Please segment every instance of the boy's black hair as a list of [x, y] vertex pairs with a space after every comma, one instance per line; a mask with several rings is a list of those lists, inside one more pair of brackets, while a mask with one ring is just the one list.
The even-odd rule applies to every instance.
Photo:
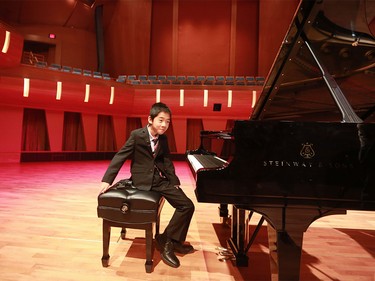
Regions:
[[167, 105], [163, 103], [159, 102], [153, 104], [150, 110], [150, 112], [149, 116], [150, 116], [152, 120], [161, 112], [163, 112], [168, 113], [172, 118], [172, 114], [171, 111]]

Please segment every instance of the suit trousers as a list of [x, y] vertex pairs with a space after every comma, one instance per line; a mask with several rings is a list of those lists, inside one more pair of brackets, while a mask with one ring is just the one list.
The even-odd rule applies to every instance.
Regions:
[[157, 171], [155, 171], [154, 176], [153, 185], [151, 190], [159, 193], [166, 199], [171, 206], [175, 208], [174, 214], [168, 224], [163, 233], [169, 238], [177, 241], [184, 242], [186, 239], [187, 234], [190, 224], [195, 208], [193, 202], [188, 198], [180, 187], [176, 187], [170, 184], [168, 180], [165, 178], [160, 177]]

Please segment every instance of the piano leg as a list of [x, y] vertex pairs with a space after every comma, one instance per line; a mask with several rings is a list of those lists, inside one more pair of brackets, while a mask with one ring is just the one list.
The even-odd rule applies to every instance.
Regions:
[[299, 276], [300, 272], [300, 264], [302, 248], [303, 236], [303, 231], [299, 237], [290, 237], [288, 232], [279, 231], [275, 231], [272, 226], [268, 226], [269, 247], [270, 255], [270, 268], [272, 277], [271, 280], [292, 280], [300, 280]]
[[245, 221], [245, 215], [246, 211], [244, 209], [240, 209], [233, 205], [231, 228], [231, 237], [227, 240], [228, 244], [232, 251], [235, 257], [235, 262], [236, 266], [244, 267], [248, 266], [248, 257], [244, 247], [245, 243], [245, 237], [247, 232], [246, 228], [248, 227]]
[[[263, 215], [269, 223], [269, 235], [270, 262], [271, 272], [273, 276], [272, 280], [287, 281], [295, 281], [300, 280], [300, 264], [303, 239], [303, 235], [311, 223], [320, 218], [325, 216], [339, 214], [345, 214], [347, 210], [328, 210], [316, 209], [294, 208], [290, 207], [288, 208], [256, 208], [255, 211]], [[275, 280], [275, 275], [277, 276]]]

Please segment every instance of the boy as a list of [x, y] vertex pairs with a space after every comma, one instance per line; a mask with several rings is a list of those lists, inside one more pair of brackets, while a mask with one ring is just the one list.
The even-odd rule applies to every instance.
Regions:
[[122, 166], [127, 159], [131, 159], [131, 178], [134, 186], [141, 190], [150, 190], [158, 192], [176, 209], [170, 221], [163, 234], [158, 235], [155, 239], [163, 261], [170, 266], [176, 268], [180, 266], [180, 263], [174, 252], [185, 254], [195, 251], [192, 246], [184, 244], [192, 216], [194, 212], [194, 204], [184, 193], [180, 187], [180, 181], [175, 172], [175, 168], [169, 156], [170, 155], [167, 137], [164, 134], [168, 128], [171, 121], [171, 112], [166, 104], [158, 102], [151, 107], [147, 126], [132, 131], [130, 137], [113, 158], [106, 172], [103, 177], [101, 185], [102, 193], [108, 189], [113, 182]]

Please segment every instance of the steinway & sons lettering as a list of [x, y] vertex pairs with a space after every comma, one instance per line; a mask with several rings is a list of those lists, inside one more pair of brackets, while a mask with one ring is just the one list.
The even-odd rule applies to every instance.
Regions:
[[288, 168], [314, 168], [345, 169], [351, 169], [355, 167], [350, 163], [334, 162], [326, 162], [328, 163], [321, 162], [299, 161], [277, 160], [264, 160], [263, 163], [263, 167]]

